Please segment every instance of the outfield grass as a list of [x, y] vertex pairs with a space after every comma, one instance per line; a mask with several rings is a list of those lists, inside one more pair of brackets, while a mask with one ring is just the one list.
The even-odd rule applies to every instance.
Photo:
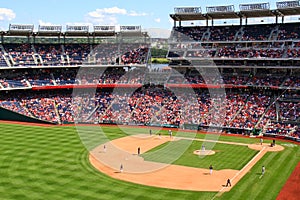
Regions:
[[[99, 130], [92, 126], [85, 130], [89, 134], [78, 135], [74, 127], [42, 127], [7, 124], [0, 123], [0, 128], [1, 132], [0, 137], [0, 191], [1, 199], [72, 199], [144, 199], [211, 199], [217, 194], [212, 192], [197, 192], [155, 188], [126, 182], [113, 179], [99, 172], [92, 167], [88, 161], [88, 151], [81, 142], [83, 138], [85, 142], [91, 148], [98, 145], [101, 140], [93, 138], [93, 136], [102, 137], [94, 133]], [[286, 147], [286, 151], [268, 153], [230, 192], [223, 195], [217, 199], [275, 199], [281, 188], [300, 159], [300, 151], [298, 146], [296, 147]], [[106, 138], [111, 139], [126, 136], [126, 132], [130, 130], [137, 133], [148, 133], [148, 129], [126, 129], [125, 132], [113, 127], [105, 127]], [[266, 175], [262, 179], [258, 179], [258, 174], [263, 163], [267, 167]]]

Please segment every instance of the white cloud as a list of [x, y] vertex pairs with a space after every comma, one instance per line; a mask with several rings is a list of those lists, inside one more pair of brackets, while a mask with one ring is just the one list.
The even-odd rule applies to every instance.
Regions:
[[122, 15], [134, 17], [139, 16], [145, 16], [148, 14], [146, 13], [139, 13], [133, 10], [128, 12], [126, 9], [124, 9], [116, 7], [110, 7], [112, 8], [107, 8], [97, 9], [93, 11], [87, 13], [85, 17], [87, 22], [89, 22], [93, 24], [113, 25], [119, 24], [118, 23], [118, 15]]
[[59, 26], [62, 24], [54, 24], [50, 22], [45, 22], [42, 20], [38, 20], [39, 24], [39, 25], [44, 26]]
[[125, 14], [123, 15], [127, 14], [127, 11], [124, 9], [122, 9], [117, 7], [114, 7], [110, 8], [106, 8], [100, 9], [96, 9], [96, 11], [105, 13], [110, 14]]
[[8, 20], [9, 21], [13, 20], [16, 16], [16, 15], [13, 10], [6, 8], [0, 8], [0, 21]]
[[66, 24], [66, 25], [77, 26], [92, 26], [92, 24], [87, 22], [69, 22], [67, 23]]
[[114, 25], [118, 23], [117, 17], [113, 15], [100, 15], [98, 14], [93, 16], [89, 15], [91, 16], [86, 16], [86, 21], [91, 23], [94, 24], [112, 25]]
[[127, 14], [127, 11], [125, 9], [121, 9], [117, 7], [111, 7], [113, 8], [109, 8], [97, 9], [86, 14], [86, 21], [90, 23], [96, 24], [113, 25], [117, 24], [117, 19], [116, 15], [123, 15]]
[[160, 23], [161, 19], [160, 18], [156, 18], [155, 20], [154, 18], [155, 22]]
[[138, 13], [135, 11], [130, 11], [128, 15], [131, 16], [135, 16], [133, 17], [138, 16], [145, 16], [148, 14], [146, 13]]

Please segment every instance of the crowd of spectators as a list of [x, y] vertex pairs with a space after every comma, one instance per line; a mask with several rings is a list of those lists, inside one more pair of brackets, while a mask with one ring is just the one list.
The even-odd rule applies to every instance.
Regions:
[[41, 44], [37, 45], [34, 45], [34, 47], [38, 55], [40, 55], [40, 57], [39, 64], [42, 65], [63, 65], [64, 61], [64, 55], [62, 47], [62, 45], [56, 44]]
[[290, 137], [300, 138], [300, 127], [294, 124], [288, 123], [277, 122], [273, 122], [269, 124], [267, 129], [266, 132], [268, 134], [272, 134], [281, 136]]
[[143, 44], [138, 47], [137, 48], [136, 44], [127, 44], [122, 52], [120, 56], [121, 58], [121, 64], [144, 64], [147, 62], [147, 58], [149, 49], [146, 45]]
[[231, 26], [233, 27], [227, 26], [219, 26], [221, 27], [215, 26], [210, 29], [210, 36], [209, 41], [233, 41], [237, 38], [235, 38], [237, 32], [239, 31], [240, 27], [241, 26]]
[[[236, 25], [212, 26], [201, 26], [179, 27], [174, 27], [171, 38], [176, 41], [211, 41], [209, 42], [216, 41], [265, 41], [270, 39], [281, 40], [294, 40], [299, 39], [299, 35], [300, 23], [286, 23], [284, 24], [263, 24], [259, 25], [255, 24], [251, 25], [242, 25], [244, 26]], [[240, 32], [241, 36], [238, 36]]]
[[251, 49], [238, 49], [234, 46], [226, 46], [221, 48], [220, 48], [216, 54], [217, 57], [222, 58], [247, 58], [249, 54], [250, 50]]
[[188, 58], [192, 57], [197, 58], [216, 58], [235, 59], [235, 58], [239, 59], [244, 58], [254, 59], [269, 58], [267, 59], [276, 58], [283, 58], [290, 57], [297, 58], [300, 56], [299, 49], [288, 49], [286, 52], [283, 48], [269, 49], [271, 48], [265, 49], [259, 48], [261, 49], [243, 48], [237, 48], [234, 46], [226, 46], [221, 48], [215, 49], [205, 49], [181, 51], [177, 50], [170, 50], [168, 53], [167, 57], [169, 58], [184, 57]]
[[[299, 46], [299, 38], [298, 34], [300, 26], [299, 23], [293, 23], [291, 24], [264, 24], [260, 25], [234, 26], [236, 25], [228, 26], [214, 26], [200, 27], [196, 26], [186, 27], [174, 27], [171, 36], [170, 50], [166, 57], [170, 58], [185, 58], [197, 58], [238, 59], [245, 58], [257, 60], [262, 59], [277, 59], [298, 58], [300, 57]], [[292, 45], [289, 41], [292, 40]]]
[[300, 49], [298, 48], [294, 49], [287, 49], [287, 52], [286, 53], [288, 58], [299, 58], [300, 56]]
[[286, 78], [282, 85], [282, 86], [286, 87], [295, 88], [300, 87], [300, 83], [299, 76], [300, 75], [294, 74]]
[[0, 50], [0, 67], [7, 67], [7, 64], [4, 57], [5, 56]]
[[144, 84], [150, 82], [159, 82], [165, 84], [210, 84], [217, 85], [224, 84], [229, 87], [236, 86], [259, 87], [271, 87], [296, 88], [300, 86], [299, 74], [299, 70], [279, 69], [271, 69], [263, 68], [242, 73], [231, 71], [227, 71], [234, 68], [221, 69], [222, 71], [215, 69], [205, 68], [198, 71], [185, 70], [180, 73], [173, 71], [175, 70], [155, 71], [151, 71], [147, 68], [129, 67], [109, 67], [105, 68], [101, 67], [88, 67], [82, 68], [74, 67], [66, 68], [63, 67], [59, 68], [49, 68], [27, 69], [22, 69], [18, 70], [10, 69], [1, 70], [0, 75], [0, 89], [7, 89], [28, 88], [40, 86], [82, 85], [116, 84]]
[[208, 31], [208, 28], [206, 27], [174, 27], [173, 31], [172, 32], [171, 38], [175, 41], [177, 42], [182, 41], [201, 41], [203, 34]]
[[113, 64], [117, 63], [118, 57], [119, 56], [118, 52], [118, 44], [112, 43], [113, 44], [109, 44], [103, 43], [105, 44], [97, 45], [93, 45], [92, 48], [91, 54], [92, 62], [94, 62], [97, 64], [104, 65]]
[[299, 30], [300, 32], [300, 24], [298, 23], [287, 23], [279, 26], [279, 32], [277, 38], [279, 40], [291, 40], [300, 39]]
[[273, 24], [263, 24], [261, 25], [254, 25], [244, 26], [242, 30], [243, 34], [241, 40], [244, 41], [255, 41], [268, 40], [270, 35], [272, 31], [273, 29], [274, 31], [275, 25]]
[[[201, 26], [185, 27], [174, 27], [170, 41], [174, 41], [177, 43], [182, 41], [189, 42], [185, 44], [182, 43], [174, 49], [196, 49], [190, 52], [171, 50], [167, 57], [181, 57], [186, 54], [187, 57], [205, 57], [228, 58], [298, 58], [300, 55], [298, 42], [293, 43], [293, 45], [283, 42], [291, 40], [299, 41], [299, 23], [286, 24], [254, 25], [241, 26], [239, 25], [211, 26], [205, 27]], [[2, 44], [3, 47], [0, 53], [0, 66], [8, 66], [7, 62], [3, 56], [7, 54], [6, 58], [10, 61], [8, 65], [17, 66], [40, 65], [79, 65], [84, 63], [93, 64], [111, 65], [118, 64], [143, 64], [147, 61], [149, 48], [147, 44], [137, 43], [113, 43], [87, 44], [82, 43], [66, 44], [61, 43], [45, 44], [16, 43], [14, 44]], [[227, 43], [233, 41], [235, 45], [229, 44], [226, 46], [216, 46], [215, 42]], [[267, 42], [272, 34], [275, 34], [275, 43], [273, 39]], [[250, 41], [262, 41], [264, 42], [247, 43]], [[199, 44], [199, 40], [206, 43]], [[240, 39], [238, 36], [240, 32]]]
[[[148, 85], [132, 92], [125, 90], [118, 92], [114, 92], [111, 90], [100, 90], [95, 93], [90, 94], [82, 91], [77, 94], [63, 91], [30, 92], [10, 93], [2, 95], [0, 105], [3, 107], [25, 115], [48, 121], [59, 123], [81, 122], [88, 123], [111, 123], [134, 124], [150, 124], [182, 126], [184, 124], [194, 124], [202, 126], [209, 126], [245, 130], [252, 130], [256, 128], [263, 129], [266, 127], [266, 132], [270, 132], [271, 128], [276, 125], [276, 130], [281, 124], [283, 127], [280, 134], [289, 133], [297, 134], [298, 128], [294, 125], [287, 126], [292, 122], [299, 123], [300, 119], [300, 106], [299, 101], [294, 102], [271, 97], [263, 92], [235, 91], [228, 90], [225, 95], [210, 93], [206, 90], [202, 89], [190, 91], [184, 89], [176, 91], [176, 94], [170, 90], [161, 86]], [[279, 115], [279, 119], [275, 120], [277, 115]], [[279, 106], [275, 106], [277, 102]]]
[[106, 43], [101, 43], [97, 45], [76, 43], [74, 44], [36, 44], [23, 43], [19, 44], [3, 44], [3, 50], [0, 51], [0, 67], [8, 67], [3, 55], [8, 54], [7, 58], [10, 62], [9, 66], [59, 66], [88, 64], [109, 65], [122, 64], [120, 65], [131, 64], [145, 64], [148, 60], [148, 53], [149, 49], [148, 44], [128, 44]]
[[4, 45], [5, 52], [8, 54], [10, 58], [13, 65], [18, 66], [24, 66], [35, 65], [36, 63], [34, 59], [34, 51], [32, 48], [31, 44], [27, 43], [23, 44], [8, 44]]
[[[282, 135], [299, 136], [300, 132], [298, 126], [300, 119], [300, 100], [298, 92], [291, 93], [291, 89], [300, 87], [299, 70], [295, 69], [252, 69], [248, 71], [240, 69], [216, 69], [220, 71], [198, 71], [187, 69], [174, 74], [172, 70], [156, 73], [143, 68], [138, 68], [136, 64], [146, 64], [150, 48], [144, 44], [127, 44], [105, 43], [97, 45], [76, 44], [4, 44], [0, 54], [0, 66], [7, 66], [4, 54], [7, 53], [12, 66], [44, 65], [36, 69], [19, 69], [15, 71], [8, 69], [0, 70], [0, 87], [1, 91], [0, 106], [28, 116], [57, 123], [70, 123], [74, 122], [97, 123], [150, 124], [182, 126], [184, 124], [191, 124], [245, 130], [261, 129], [268, 133], [274, 133]], [[167, 56], [173, 58], [189, 57], [227, 59], [231, 65], [240, 65], [247, 58], [254, 60], [269, 58], [273, 60], [285, 58], [296, 58], [300, 57], [299, 48], [299, 42], [286, 43], [285, 40], [298, 40], [299, 24], [289, 25], [281, 24], [279, 25], [262, 25], [207, 27], [175, 27], [171, 34], [173, 41], [189, 41], [189, 43], [174, 43]], [[92, 84], [132, 84], [117, 91], [111, 88], [98, 90], [93, 94], [83, 90], [77, 94], [73, 94], [68, 90], [53, 90], [40, 92], [30, 91], [10, 91], [5, 89], [28, 88], [35, 86], [90, 85]], [[219, 86], [224, 83], [225, 94], [216, 94], [206, 89], [194, 89], [190, 91], [184, 86], [175, 93], [165, 85], [171, 84], [194, 84]], [[75, 65], [88, 64], [106, 65], [110, 67], [101, 67], [85, 66], [82, 70]], [[272, 37], [283, 41], [277, 42], [259, 42], [268, 40]], [[47, 65], [71, 65], [52, 68]], [[280, 88], [278, 92], [269, 88]], [[289, 94], [281, 95], [282, 90]], [[291, 94], [294, 98], [286, 98]], [[117, 64], [124, 66], [112, 67]], [[139, 89], [140, 84], [145, 85]], [[200, 45], [199, 41], [205, 42]], [[249, 41], [260, 41], [254, 43]], [[216, 45], [218, 41], [222, 42]]]
[[287, 102], [280, 102], [279, 107], [280, 109], [279, 116], [282, 121], [300, 121], [300, 102], [293, 102], [289, 101]]
[[184, 56], [188, 58], [190, 57], [201, 58], [225, 58], [229, 59], [238, 58], [257, 58], [255, 59], [264, 58], [284, 58], [284, 56], [289, 57], [299, 57], [300, 55], [299, 49], [288, 49], [286, 53], [283, 48], [259, 48], [255, 49], [251, 48], [239, 48], [236, 46], [226, 46], [222, 47], [209, 49], [190, 49], [186, 50], [186, 52], [183, 50], [170, 50], [168, 53], [167, 57], [172, 58], [180, 57], [184, 57]]

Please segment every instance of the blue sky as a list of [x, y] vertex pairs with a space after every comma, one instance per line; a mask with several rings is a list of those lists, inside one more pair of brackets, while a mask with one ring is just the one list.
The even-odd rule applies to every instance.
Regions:
[[[0, 30], [7, 30], [10, 24], [34, 24], [36, 29], [39, 25], [62, 25], [63, 29], [67, 25], [90, 25], [91, 27], [94, 25], [140, 25], [144, 29], [155, 28], [171, 30], [173, 23], [168, 14], [174, 13], [174, 7], [180, 7], [193, 6], [202, 8], [202, 13], [206, 13], [206, 6], [234, 5], [235, 11], [239, 11], [239, 4], [254, 3], [252, 0], [226, 0], [228, 1], [220, 0], [160, 0], [162, 1], [154, 0], [143, 1], [131, 0], [0, 0]], [[269, 2], [271, 9], [276, 8], [276, 2], [282, 0], [273, 1], [255, 0], [255, 3], [262, 3]]]

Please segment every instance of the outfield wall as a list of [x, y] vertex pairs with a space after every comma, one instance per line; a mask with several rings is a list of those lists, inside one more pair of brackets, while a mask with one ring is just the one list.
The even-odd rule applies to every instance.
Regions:
[[42, 120], [35, 118], [23, 115], [13, 111], [6, 109], [2, 107], [0, 107], [0, 120], [16, 121], [21, 122], [39, 123], [46, 124], [56, 124], [51, 122]]

